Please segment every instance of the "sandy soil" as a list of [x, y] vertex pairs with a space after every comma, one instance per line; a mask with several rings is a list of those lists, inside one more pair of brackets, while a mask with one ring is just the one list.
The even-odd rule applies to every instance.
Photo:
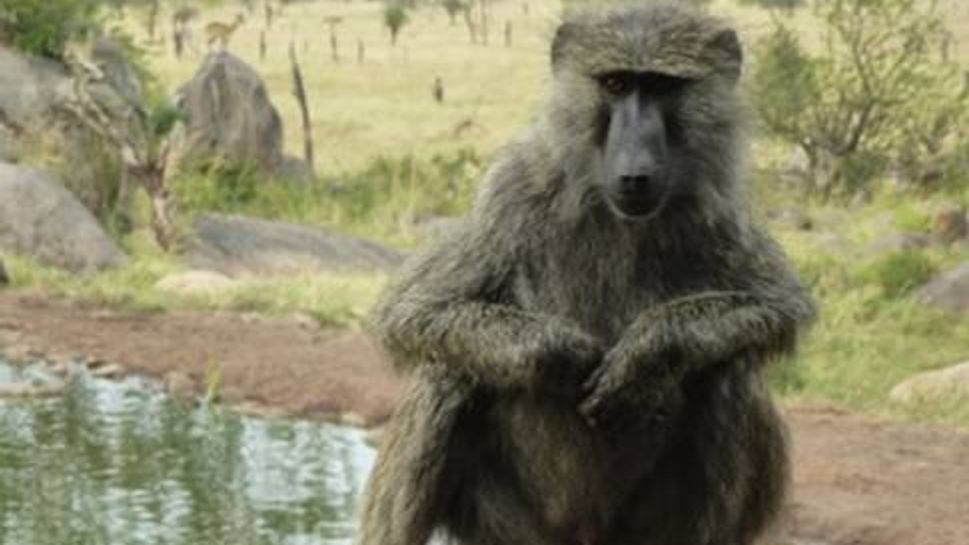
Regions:
[[[401, 391], [401, 381], [390, 374], [376, 347], [359, 332], [326, 333], [292, 319], [259, 320], [236, 315], [177, 313], [150, 315], [122, 313], [19, 294], [0, 294], [0, 351], [10, 359], [45, 358], [115, 364], [128, 371], [157, 377], [183, 392], [200, 391], [211, 366], [221, 365], [226, 401], [254, 403], [293, 414], [319, 416], [372, 424], [386, 419]], [[782, 529], [783, 543], [793, 545], [969, 545], [969, 434], [942, 427], [891, 423], [824, 407], [786, 406], [794, 447], [795, 484], [790, 513]]]

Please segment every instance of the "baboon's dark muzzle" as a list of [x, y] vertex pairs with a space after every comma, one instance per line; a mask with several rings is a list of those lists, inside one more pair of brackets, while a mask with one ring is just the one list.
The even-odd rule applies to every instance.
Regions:
[[667, 186], [663, 166], [667, 150], [666, 128], [662, 113], [657, 106], [644, 99], [635, 92], [613, 105], [606, 145], [606, 156], [609, 180], [607, 184], [609, 200], [614, 209], [622, 215], [632, 217], [640, 217], [652, 214], [662, 205]]

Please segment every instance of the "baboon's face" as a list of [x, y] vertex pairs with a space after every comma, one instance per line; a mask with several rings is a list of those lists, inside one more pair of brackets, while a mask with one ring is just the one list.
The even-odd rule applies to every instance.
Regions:
[[599, 176], [604, 199], [616, 214], [626, 219], [646, 219], [659, 213], [674, 191], [677, 181], [673, 159], [683, 144], [678, 109], [683, 90], [691, 82], [686, 79], [650, 72], [619, 71], [599, 75], [594, 78], [603, 98], [599, 124], [600, 143], [602, 156], [602, 171]]
[[551, 48], [552, 69], [556, 80], [549, 111], [558, 145], [573, 157], [587, 157], [589, 152], [595, 188], [613, 212], [625, 220], [647, 220], [658, 215], [669, 202], [701, 199], [705, 195], [725, 189], [712, 184], [726, 183], [722, 168], [732, 151], [738, 108], [735, 88], [741, 72], [742, 50], [736, 33], [719, 20], [671, 4], [661, 9], [632, 6], [572, 18], [558, 27]]

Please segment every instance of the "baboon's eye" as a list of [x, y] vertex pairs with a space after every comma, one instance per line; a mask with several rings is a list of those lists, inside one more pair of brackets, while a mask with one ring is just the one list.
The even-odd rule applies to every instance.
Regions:
[[632, 88], [632, 79], [622, 74], [612, 73], [602, 75], [597, 78], [599, 84], [601, 88], [610, 94], [617, 96], [623, 96], [629, 93]]

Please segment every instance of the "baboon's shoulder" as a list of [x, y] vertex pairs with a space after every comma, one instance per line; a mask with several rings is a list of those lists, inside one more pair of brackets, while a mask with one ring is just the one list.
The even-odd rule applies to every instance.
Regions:
[[549, 198], [548, 190], [555, 173], [539, 144], [530, 140], [521, 140], [508, 145], [497, 154], [486, 174], [476, 200], [474, 209], [476, 215], [493, 215], [507, 221], [515, 216], [540, 213], [544, 202]]

